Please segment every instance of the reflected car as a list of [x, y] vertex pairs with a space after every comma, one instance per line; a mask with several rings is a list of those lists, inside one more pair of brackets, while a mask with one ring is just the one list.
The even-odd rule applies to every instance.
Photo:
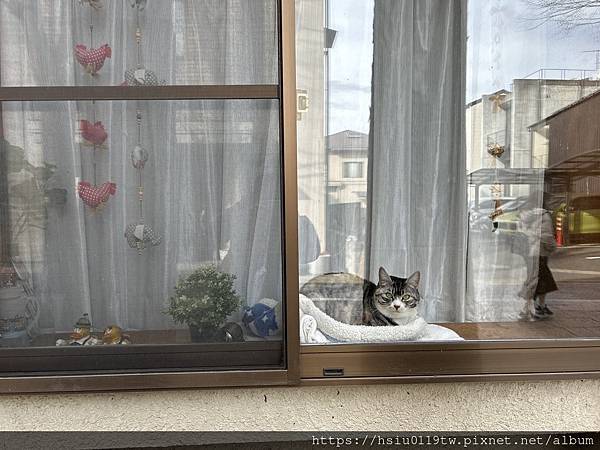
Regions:
[[[469, 223], [471, 231], [484, 231], [517, 232], [517, 226], [519, 218], [519, 211], [528, 200], [527, 196], [521, 197], [503, 197], [499, 199], [501, 203], [500, 209], [503, 212], [492, 220], [490, 216], [496, 209], [494, 199], [486, 199], [482, 201], [477, 206], [471, 205], [469, 212]], [[494, 223], [498, 224], [495, 227]]]

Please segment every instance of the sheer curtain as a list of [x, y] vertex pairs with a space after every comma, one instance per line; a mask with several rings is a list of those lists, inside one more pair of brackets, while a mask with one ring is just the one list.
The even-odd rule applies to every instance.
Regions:
[[[67, 331], [82, 313], [89, 312], [96, 327], [114, 323], [129, 329], [173, 326], [163, 308], [179, 276], [204, 263], [218, 263], [222, 270], [236, 274], [236, 289], [247, 305], [266, 297], [281, 300], [281, 268], [279, 106], [274, 100], [211, 101], [4, 103], [2, 113], [3, 135], [10, 144], [22, 148], [31, 165], [52, 164], [57, 167], [47, 186], [67, 190], [67, 203], [47, 206], [44, 228], [19, 238], [14, 252], [27, 256], [28, 269], [33, 273], [35, 291], [42, 308], [41, 327]], [[129, 1], [103, 1], [103, 8], [97, 11], [74, 0], [40, 1], [6, 1], [0, 3], [2, 86], [115, 85], [123, 83], [125, 70], [136, 67], [136, 14]], [[143, 65], [168, 84], [277, 84], [276, 1], [214, 0], [149, 1], [140, 15]], [[144, 170], [144, 221], [162, 236], [162, 243], [139, 254], [124, 239], [125, 226], [138, 220], [137, 176], [129, 157], [137, 141], [136, 110], [142, 113], [142, 142], [150, 156]], [[93, 47], [109, 43], [113, 54], [94, 79], [85, 73], [72, 54], [75, 43], [90, 45], [90, 17], [93, 17]], [[102, 211], [93, 212], [75, 195], [76, 178], [94, 183], [94, 158], [97, 185], [109, 180], [117, 184], [117, 191]], [[94, 119], [103, 122], [108, 134], [106, 148], [95, 153], [79, 144], [78, 119]]]
[[421, 271], [422, 314], [428, 321], [461, 321], [464, 316], [466, 206], [464, 125], [466, 26], [466, 0], [375, 0], [371, 125], [369, 148], [369, 186], [367, 248], [368, 273], [370, 280], [376, 280], [379, 266], [384, 266], [392, 275], [408, 276], [415, 271]]

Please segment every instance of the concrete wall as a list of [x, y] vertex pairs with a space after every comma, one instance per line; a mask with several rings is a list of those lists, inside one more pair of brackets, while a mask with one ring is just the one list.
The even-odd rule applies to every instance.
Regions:
[[0, 430], [180, 430], [444, 430], [467, 430], [600, 431], [600, 380], [572, 380], [574, 381], [426, 384], [365, 386], [165, 391], [124, 393], [28, 395], [0, 396]]

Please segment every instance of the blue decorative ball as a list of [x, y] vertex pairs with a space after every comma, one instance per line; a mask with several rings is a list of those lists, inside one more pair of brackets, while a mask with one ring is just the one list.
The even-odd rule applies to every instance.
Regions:
[[281, 330], [281, 310], [280, 303], [272, 299], [264, 298], [258, 303], [246, 309], [242, 319], [243, 325], [253, 334], [260, 337], [266, 337], [278, 334]]

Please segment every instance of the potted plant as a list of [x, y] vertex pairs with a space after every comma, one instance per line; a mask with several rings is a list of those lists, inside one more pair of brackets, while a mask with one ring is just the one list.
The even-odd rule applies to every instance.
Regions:
[[221, 272], [213, 265], [207, 265], [199, 268], [189, 275], [179, 279], [175, 288], [175, 294], [170, 298], [167, 313], [171, 315], [176, 323], [187, 324], [190, 329], [191, 338], [193, 342], [203, 342], [217, 340], [219, 328], [228, 316], [241, 306], [241, 301], [233, 286], [235, 275]]

